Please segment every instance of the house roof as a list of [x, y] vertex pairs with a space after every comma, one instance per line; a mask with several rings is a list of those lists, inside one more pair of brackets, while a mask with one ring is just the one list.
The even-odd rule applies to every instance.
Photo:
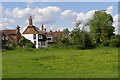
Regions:
[[[12, 40], [16, 40], [16, 38], [17, 34], [20, 34], [19, 29], [19, 27], [18, 25], [16, 29], [11, 29], [7, 30], [9, 29], [5, 30], [0, 30], [0, 34], [4, 35], [8, 37]], [[19, 33], [18, 33], [18, 32], [19, 32]]]
[[29, 25], [25, 30], [23, 33], [24, 34], [38, 34], [39, 33], [39, 29], [33, 25], [31, 26]]
[[16, 29], [12, 29], [10, 30], [0, 30], [0, 33], [2, 33], [6, 35], [14, 34], [18, 34], [16, 33]]
[[42, 23], [41, 30], [35, 26], [33, 25], [32, 24], [32, 17], [30, 15], [29, 20], [29, 25], [28, 26], [23, 33], [24, 34], [42, 34], [49, 35], [49, 34], [54, 36], [56, 36], [54, 37], [59, 36], [63, 34], [64, 33], [59, 31], [55, 32], [48, 32], [47, 33], [46, 28], [45, 29]]
[[56, 32], [51, 32], [47, 33], [50, 34], [54, 36], [55, 37], [63, 35], [63, 32], [58, 32], [60, 31]]
[[9, 38], [11, 41], [12, 39], [12, 38], [9, 34], [5, 34], [1, 31], [3, 30], [0, 30], [0, 34], [3, 36], [5, 36]]

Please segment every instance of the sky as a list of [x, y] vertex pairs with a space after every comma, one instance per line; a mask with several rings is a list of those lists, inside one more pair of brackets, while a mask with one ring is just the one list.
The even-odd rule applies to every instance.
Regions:
[[[22, 33], [28, 25], [28, 22], [29, 16], [32, 16], [33, 20], [33, 23], [36, 27], [41, 28], [42, 23], [48, 31], [51, 30], [55, 31], [57, 30], [61, 30], [61, 31], [66, 28], [68, 28], [69, 30], [73, 30], [71, 29], [75, 28], [75, 22], [78, 21], [82, 21], [80, 28], [82, 28], [86, 22], [87, 23], [91, 18], [92, 20], [95, 11], [102, 10], [106, 10], [106, 13], [112, 15], [114, 21], [113, 25], [115, 28], [115, 33], [118, 33], [118, 27], [120, 22], [118, 22], [118, 2], [2, 2], [2, 4], [0, 7], [0, 13], [2, 13], [2, 15], [0, 25], [0, 29], [14, 29], [18, 24], [20, 27]], [[84, 29], [89, 31], [89, 27], [87, 25]]]

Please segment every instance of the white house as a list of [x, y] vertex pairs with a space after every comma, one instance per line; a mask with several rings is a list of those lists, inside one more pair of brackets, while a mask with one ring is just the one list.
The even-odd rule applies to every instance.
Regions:
[[41, 29], [38, 28], [32, 24], [32, 16], [30, 16], [29, 20], [29, 24], [27, 28], [24, 30], [23, 35], [24, 37], [30, 40], [35, 44], [36, 48], [48, 47], [49, 43], [53, 42], [53, 37], [59, 36], [63, 34], [64, 33], [59, 31], [57, 32], [51, 32], [53, 31], [48, 32], [46, 31], [46, 27], [45, 29], [42, 23]]

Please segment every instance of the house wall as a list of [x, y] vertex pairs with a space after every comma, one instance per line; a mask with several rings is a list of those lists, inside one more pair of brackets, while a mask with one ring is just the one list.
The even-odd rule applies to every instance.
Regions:
[[23, 36], [29, 40], [31, 40], [34, 44], [34, 41], [36, 41], [36, 45], [35, 45], [37, 49], [38, 47], [38, 34], [36, 34], [36, 39], [33, 39], [33, 34], [23, 34]]
[[38, 50], [38, 34], [36, 34], [36, 39], [33, 40], [36, 41], [36, 47]]
[[[33, 38], [33, 34], [23, 34], [23, 36], [29, 40], [30, 40], [34, 43], [35, 40], [36, 42], [36, 46], [35, 44], [36, 48], [38, 48], [42, 47], [41, 44], [42, 41], [40, 41], [40, 45], [38, 45], [39, 40], [38, 39], [38, 34], [36, 34], [36, 39]], [[48, 45], [48, 41], [45, 41], [45, 46], [43, 47], [47, 47]]]
[[34, 44], [33, 38], [33, 34], [23, 34], [23, 36], [29, 40], [31, 40]]

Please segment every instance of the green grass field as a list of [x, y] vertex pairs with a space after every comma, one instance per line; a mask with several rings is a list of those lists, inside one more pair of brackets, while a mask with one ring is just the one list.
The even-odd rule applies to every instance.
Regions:
[[99, 48], [88, 50], [79, 50], [68, 48], [57, 48], [39, 49], [32, 49], [16, 48], [15, 50], [7, 51], [3, 51], [2, 56], [3, 63], [2, 68], [3, 72], [2, 74], [3, 78], [117, 78], [118, 76], [118, 50], [117, 48], [103, 47], [97, 47]]

